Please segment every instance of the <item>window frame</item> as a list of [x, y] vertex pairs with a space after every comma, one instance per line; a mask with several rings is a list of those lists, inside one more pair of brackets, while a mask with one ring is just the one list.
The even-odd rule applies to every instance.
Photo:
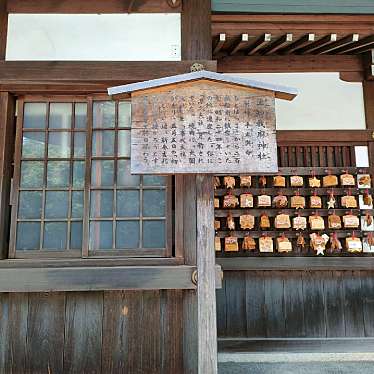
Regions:
[[[93, 95], [30, 95], [18, 97], [18, 110], [16, 124], [14, 164], [14, 168], [10, 200], [11, 210], [11, 220], [8, 258], [26, 259], [93, 258], [131, 258], [135, 259], [154, 258], [168, 258], [173, 257], [173, 216], [172, 207], [173, 199], [172, 176], [166, 176], [166, 185], [159, 190], [165, 190], [165, 215], [162, 219], [165, 223], [165, 248], [147, 248], [141, 247], [133, 249], [117, 249], [89, 250], [90, 198], [91, 191], [101, 189], [91, 186], [92, 143], [93, 129], [93, 102], [98, 101], [111, 101], [110, 96], [101, 94]], [[82, 249], [78, 250], [69, 249], [61, 250], [48, 250], [44, 249], [34, 250], [16, 250], [16, 236], [19, 200], [21, 170], [24, 109], [24, 104], [30, 102], [47, 102], [47, 109], [46, 120], [48, 121], [50, 103], [87, 103], [87, 124], [86, 129], [59, 129], [70, 133], [83, 130], [86, 135], [86, 153], [84, 157], [78, 157], [85, 160], [85, 171], [84, 186], [79, 190], [83, 191], [84, 200], [83, 215]], [[46, 144], [43, 162], [45, 168], [48, 158]], [[116, 194], [117, 188], [115, 183], [107, 188]], [[140, 184], [139, 186], [126, 188], [141, 191], [144, 187]], [[47, 125], [45, 129], [35, 129], [34, 131], [44, 131], [47, 137], [49, 130]], [[117, 154], [106, 158], [113, 160], [122, 159]], [[115, 119], [118, 124], [118, 104], [116, 104]], [[117, 143], [119, 129], [117, 125], [113, 130], [117, 132], [115, 138]], [[44, 183], [41, 191], [53, 190], [53, 188], [47, 188]], [[71, 183], [64, 191], [74, 191]], [[69, 161], [75, 160], [71, 151]], [[114, 176], [118, 175], [116, 168], [114, 168]], [[150, 189], [156, 190], [156, 186], [149, 186]], [[111, 218], [110, 222], [115, 222], [115, 216]], [[143, 220], [140, 213], [139, 222]], [[44, 208], [45, 197], [41, 208]], [[115, 100], [116, 103], [125, 100]], [[70, 235], [69, 229], [66, 236]], [[70, 170], [70, 178], [73, 171]], [[44, 179], [47, 173], [44, 172]], [[70, 216], [66, 221], [71, 220]], [[35, 190], [30, 187], [30, 191]], [[44, 221], [42, 216], [40, 221]]]

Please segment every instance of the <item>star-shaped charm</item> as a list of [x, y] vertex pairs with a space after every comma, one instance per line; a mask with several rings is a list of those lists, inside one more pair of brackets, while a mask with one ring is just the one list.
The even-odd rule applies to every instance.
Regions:
[[328, 203], [328, 209], [334, 209], [335, 207], [336, 201], [334, 197], [330, 197], [330, 200], [329, 198], [327, 205]]
[[321, 246], [319, 246], [315, 249], [317, 249], [317, 253], [315, 254], [320, 255], [324, 255], [324, 250], [326, 249]]
[[310, 187], [320, 187], [320, 180], [318, 179], [314, 176], [312, 179], [311, 177], [309, 181]]

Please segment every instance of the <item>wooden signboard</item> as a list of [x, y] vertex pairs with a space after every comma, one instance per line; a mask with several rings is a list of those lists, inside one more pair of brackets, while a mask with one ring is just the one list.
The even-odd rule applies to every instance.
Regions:
[[275, 93], [249, 88], [237, 87], [223, 83], [201, 80], [192, 83], [175, 85], [171, 88], [145, 91], [132, 95], [131, 170], [133, 174], [222, 173], [277, 173], [277, 155], [275, 125]]

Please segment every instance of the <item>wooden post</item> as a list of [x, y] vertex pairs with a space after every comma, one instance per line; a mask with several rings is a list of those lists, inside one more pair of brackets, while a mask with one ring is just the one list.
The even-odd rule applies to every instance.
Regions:
[[15, 127], [14, 118], [15, 102], [15, 98], [5, 91], [0, 94], [0, 259], [6, 258], [9, 245], [8, 241], [8, 237], [10, 225], [10, 212], [9, 199], [11, 188], [12, 168], [12, 164], [14, 149]]
[[7, 0], [0, 0], [0, 60], [5, 60], [6, 50], [7, 33], [8, 25]]
[[213, 374], [217, 373], [217, 337], [216, 314], [215, 264], [214, 237], [214, 229], [212, 223], [214, 220], [214, 207], [213, 202], [214, 196], [213, 181], [213, 177], [209, 175], [198, 175], [196, 179], [197, 185], [197, 250], [198, 288], [198, 374], [204, 374], [208, 373]]
[[[212, 225], [214, 219], [212, 178], [208, 176], [187, 175], [183, 177], [185, 182], [184, 189], [185, 193], [183, 197], [184, 203], [184, 243], [185, 259], [188, 264], [196, 264], [198, 268], [198, 292], [188, 291], [184, 293], [184, 359], [185, 373], [194, 374], [215, 374], [217, 370], [216, 303], [214, 278], [215, 272], [214, 232]], [[211, 60], [212, 56], [211, 33], [211, 0], [184, 0], [181, 18], [182, 52], [182, 60], [204, 59]], [[194, 229], [190, 229], [193, 224]]]

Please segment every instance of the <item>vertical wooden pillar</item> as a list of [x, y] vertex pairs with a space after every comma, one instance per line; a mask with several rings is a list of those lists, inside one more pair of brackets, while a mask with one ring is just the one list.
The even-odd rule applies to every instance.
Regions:
[[[184, 190], [184, 248], [186, 264], [197, 265], [198, 269], [198, 291], [185, 291], [184, 296], [184, 363], [185, 373], [194, 374], [215, 374], [217, 370], [216, 323], [215, 277], [214, 231], [212, 225], [214, 219], [212, 178], [208, 176], [186, 175], [178, 178], [183, 178]], [[212, 56], [211, 37], [211, 0], [184, 0], [181, 19], [182, 53], [182, 60], [198, 60], [205, 59], [210, 60]]]
[[214, 201], [213, 177], [209, 175], [198, 175], [196, 179], [197, 193], [197, 258], [198, 280], [198, 361], [198, 374], [211, 373], [217, 373], [217, 336], [216, 313], [215, 263], [214, 238], [214, 229], [212, 223], [214, 220], [214, 210], [213, 199]]
[[14, 145], [15, 127], [14, 120], [15, 100], [13, 96], [6, 92], [2, 92], [0, 95], [0, 258], [2, 259], [7, 257], [7, 250], [9, 245], [8, 238], [10, 223], [10, 211], [9, 200], [11, 188], [12, 169], [12, 165], [14, 150]]
[[0, 60], [5, 60], [6, 50], [7, 31], [8, 27], [8, 21], [7, 4], [7, 0], [0, 0]]

